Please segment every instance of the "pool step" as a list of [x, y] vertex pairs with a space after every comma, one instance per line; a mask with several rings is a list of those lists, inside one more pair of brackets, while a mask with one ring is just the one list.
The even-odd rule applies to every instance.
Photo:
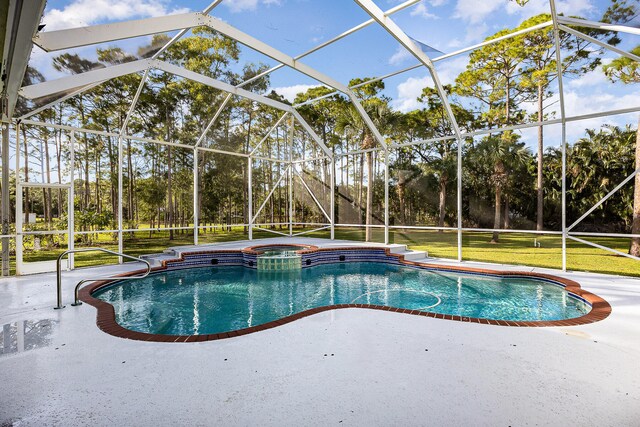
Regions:
[[139, 257], [146, 260], [151, 264], [152, 268], [156, 267], [160, 267], [162, 265], [162, 261], [171, 259], [175, 259], [175, 255], [173, 254], [168, 253], [164, 252], [166, 253], [143, 255]]
[[404, 256], [404, 259], [410, 261], [414, 261], [420, 259], [426, 258], [428, 255], [426, 251], [414, 251], [408, 250], [410, 251], [400, 252], [395, 254]]
[[408, 249], [406, 245], [394, 244], [396, 245], [389, 245], [390, 249], [390, 252], [396, 255], [403, 255], [405, 260], [415, 261], [421, 259], [428, 258], [428, 251], [416, 251]]

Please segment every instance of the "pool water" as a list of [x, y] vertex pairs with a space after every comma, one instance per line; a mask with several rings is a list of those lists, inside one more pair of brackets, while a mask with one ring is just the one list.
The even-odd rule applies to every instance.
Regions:
[[380, 305], [455, 315], [499, 320], [530, 321], [559, 320], [579, 317], [590, 311], [590, 306], [568, 294], [562, 287], [542, 280], [512, 277], [504, 278], [471, 274], [433, 271], [381, 263], [356, 263], [328, 264], [290, 272], [262, 272], [242, 267], [217, 267], [167, 271], [154, 274], [142, 279], [119, 282], [94, 292], [93, 296], [114, 305], [117, 322], [123, 327], [140, 332], [171, 335], [192, 335], [221, 333], [259, 325], [310, 309], [323, 306], [350, 303]]

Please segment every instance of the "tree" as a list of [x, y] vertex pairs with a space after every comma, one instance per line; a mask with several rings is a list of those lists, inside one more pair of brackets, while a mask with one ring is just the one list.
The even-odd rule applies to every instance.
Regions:
[[[503, 228], [504, 222], [502, 215], [502, 204], [504, 199], [508, 200], [507, 190], [510, 186], [514, 170], [525, 164], [530, 153], [523, 142], [519, 142], [517, 135], [508, 131], [498, 135], [490, 135], [482, 139], [481, 143], [469, 150], [468, 157], [475, 168], [474, 179], [481, 179], [484, 184], [487, 180], [492, 184], [493, 188], [495, 210], [491, 243], [498, 243], [500, 238], [497, 229]], [[505, 209], [505, 214], [508, 214], [508, 209]]]
[[[508, 40], [504, 40], [485, 46], [471, 53], [467, 69], [456, 78], [456, 93], [462, 96], [474, 99], [480, 103], [480, 110], [479, 119], [485, 122], [490, 129], [509, 125], [524, 118], [524, 113], [520, 107], [522, 103], [527, 101], [528, 91], [520, 83], [522, 69], [526, 56], [526, 51], [522, 45]], [[491, 157], [494, 169], [491, 175], [491, 179], [495, 189], [495, 203], [502, 203], [502, 193], [505, 183], [504, 178], [508, 173], [507, 167], [508, 163], [495, 157], [500, 154], [509, 152], [509, 144], [513, 142], [513, 133], [507, 131], [497, 138], [491, 134], [484, 141], [488, 147], [492, 146], [498, 151], [486, 153]], [[495, 204], [494, 229], [502, 228], [501, 213], [503, 207], [499, 204]], [[486, 39], [489, 40], [510, 34], [516, 30], [503, 30]], [[493, 232], [491, 243], [498, 243], [498, 232]]]
[[[447, 191], [450, 182], [456, 180], [457, 168], [457, 150], [458, 142], [455, 138], [449, 139], [437, 139], [454, 135], [453, 125], [438, 93], [435, 89], [428, 87], [423, 89], [422, 94], [417, 100], [427, 104], [427, 108], [413, 114], [413, 125], [423, 128], [427, 139], [436, 139], [424, 145], [414, 146], [415, 153], [425, 162], [426, 171], [434, 175], [438, 183], [438, 227], [444, 227], [445, 223]], [[462, 131], [471, 131], [474, 127], [475, 119], [472, 113], [456, 103], [451, 103], [451, 108], [455, 119]], [[450, 94], [456, 90], [450, 86], [445, 86], [445, 93]]]
[[[531, 98], [535, 100], [537, 107], [537, 121], [542, 122], [546, 118], [544, 112], [544, 101], [552, 96], [553, 92], [549, 90], [551, 83], [558, 78], [558, 69], [556, 59], [556, 52], [555, 35], [552, 27], [548, 27], [511, 39], [510, 43], [521, 44], [524, 48], [523, 70], [520, 85], [531, 92]], [[594, 48], [592, 44], [565, 32], [559, 32], [559, 45], [562, 52], [562, 74], [567, 75], [576, 75], [588, 72], [600, 65], [600, 56], [602, 49]], [[536, 189], [537, 193], [536, 228], [540, 232], [544, 227], [544, 185], [543, 176], [544, 128], [541, 124], [538, 128], [537, 175]], [[548, 14], [542, 14], [528, 19], [514, 30], [518, 31], [549, 21], [552, 17]], [[594, 37], [600, 37], [602, 32], [592, 32]]]
[[[620, 81], [625, 84], [640, 83], [640, 67], [637, 62], [626, 57], [619, 57], [603, 67], [605, 73], [611, 81]], [[632, 234], [640, 234], [640, 172], [635, 177], [634, 186], [633, 209], [631, 231]], [[638, 127], [636, 132], [635, 165], [636, 170], [640, 168], [640, 118], [639, 116]], [[630, 244], [629, 254], [640, 257], [640, 237], [633, 237]], [[640, 55], [640, 45], [631, 51], [634, 55]]]
[[[611, 81], [620, 81], [625, 84], [637, 83], [640, 82], [640, 68], [637, 62], [623, 56], [616, 59], [603, 67], [604, 72]], [[612, 0], [612, 4], [605, 13], [603, 18], [606, 22], [619, 23], [624, 23], [629, 21], [639, 15], [638, 0]], [[640, 234], [640, 174], [636, 174], [634, 185], [634, 200], [633, 215], [631, 231], [632, 234]], [[635, 163], [636, 171], [640, 166], [640, 116], [638, 126], [636, 137]], [[629, 252], [632, 256], [640, 257], [640, 237], [633, 237], [631, 241]], [[631, 51], [636, 55], [640, 55], [640, 45]]]
[[[360, 115], [352, 104], [348, 104], [340, 118], [337, 127], [338, 132], [350, 133], [361, 141], [360, 150], [367, 150], [365, 153], [368, 179], [365, 216], [366, 231], [365, 235], [366, 241], [371, 241], [372, 237], [371, 225], [373, 224], [373, 196], [375, 175], [374, 166], [373, 150], [378, 144], [371, 132]], [[399, 117], [390, 107], [388, 98], [378, 96], [380, 91], [384, 89], [384, 83], [377, 81], [359, 87], [353, 90], [362, 105], [378, 130], [383, 134], [390, 125]], [[354, 86], [365, 82], [370, 79], [351, 79], [349, 85]], [[363, 178], [361, 169], [361, 183]], [[362, 184], [360, 187], [362, 192]]]

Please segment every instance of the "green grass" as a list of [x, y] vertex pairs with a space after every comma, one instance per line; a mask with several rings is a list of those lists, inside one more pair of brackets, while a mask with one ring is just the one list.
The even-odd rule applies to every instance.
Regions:
[[[521, 233], [502, 233], [498, 244], [490, 244], [491, 234], [479, 232], [464, 232], [463, 237], [463, 260], [533, 266], [560, 269], [562, 265], [561, 238], [555, 235], [533, 235]], [[568, 239], [567, 266], [569, 270], [575, 270], [633, 276], [640, 276], [640, 262], [576, 242]], [[441, 232], [426, 230], [392, 229], [390, 233], [390, 242], [408, 245], [411, 249], [428, 251], [432, 257], [457, 259], [457, 234], [453, 232]], [[169, 247], [193, 244], [193, 232], [176, 232], [173, 240], [169, 240], [169, 231], [143, 231], [124, 234], [125, 253], [136, 256], [161, 252]], [[242, 227], [233, 227], [229, 230], [200, 231], [198, 240], [200, 244], [242, 240], [248, 239], [248, 235]], [[106, 254], [96, 253], [87, 253], [75, 255], [75, 267], [83, 267], [117, 262], [117, 258]], [[35, 251], [24, 251], [24, 262], [55, 260], [59, 254], [66, 250], [66, 245], [55, 249]], [[342, 227], [335, 230], [336, 239], [359, 241], [365, 241], [365, 232], [363, 228], [350, 228]], [[590, 241], [624, 252], [628, 251], [629, 239], [621, 238], [589, 238]], [[113, 234], [104, 233], [93, 235], [91, 245], [117, 250], [117, 242], [113, 238]], [[328, 229], [306, 234], [305, 237], [329, 238], [330, 233]], [[255, 229], [253, 235], [255, 239], [277, 237], [275, 234]], [[372, 240], [376, 242], [384, 242], [384, 230], [374, 228]], [[534, 247], [534, 238], [540, 243], [540, 247]], [[311, 230], [297, 228], [295, 232]], [[75, 247], [82, 247], [78, 242]]]

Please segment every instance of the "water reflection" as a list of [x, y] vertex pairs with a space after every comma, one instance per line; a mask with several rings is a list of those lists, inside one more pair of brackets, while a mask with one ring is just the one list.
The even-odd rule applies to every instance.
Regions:
[[2, 345], [0, 348], [0, 355], [7, 355], [32, 350], [49, 345], [54, 325], [57, 321], [50, 319], [45, 319], [41, 320], [26, 320], [4, 324], [0, 333], [0, 341]]
[[258, 271], [241, 267], [208, 268], [163, 272], [122, 285], [116, 284], [96, 292], [95, 296], [116, 306], [116, 322], [129, 329], [152, 333], [177, 335], [219, 333], [255, 326], [318, 307], [356, 302], [463, 316], [502, 320], [527, 321], [554, 320], [578, 317], [588, 311], [588, 306], [576, 299], [568, 297], [561, 287], [538, 280], [516, 277], [507, 278], [428, 271], [376, 263], [352, 263], [348, 265], [323, 265], [296, 271]]

